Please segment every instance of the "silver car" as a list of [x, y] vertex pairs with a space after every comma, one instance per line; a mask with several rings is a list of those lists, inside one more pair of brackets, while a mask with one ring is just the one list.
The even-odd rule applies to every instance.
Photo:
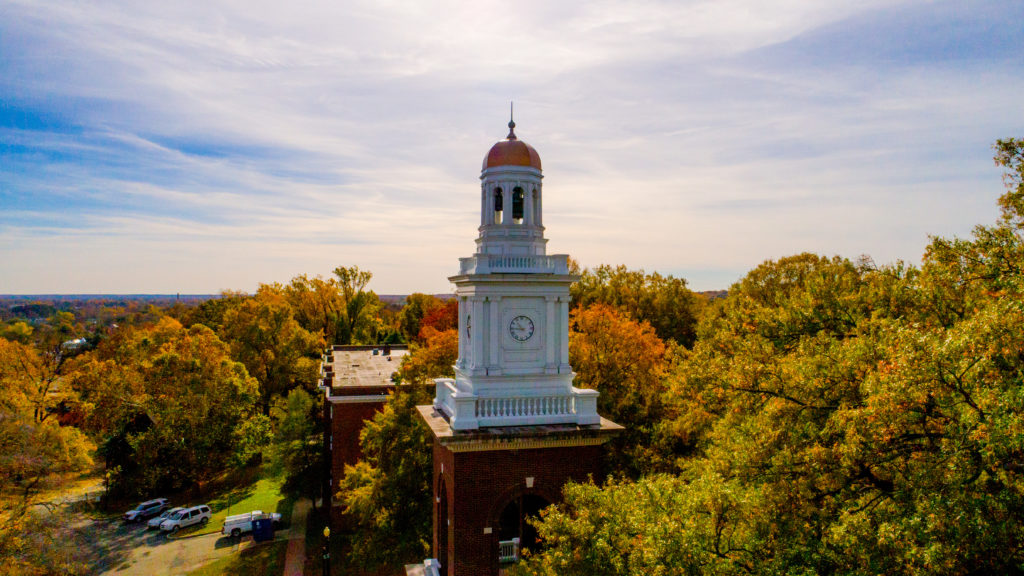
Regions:
[[166, 498], [158, 498], [141, 503], [133, 509], [124, 514], [124, 520], [127, 522], [134, 522], [144, 520], [160, 513], [167, 507], [168, 502]]
[[173, 514], [184, 509], [180, 507], [175, 508], [166, 510], [160, 514], [160, 515], [150, 519], [147, 524], [147, 529], [158, 529], [163, 521], [169, 518]]

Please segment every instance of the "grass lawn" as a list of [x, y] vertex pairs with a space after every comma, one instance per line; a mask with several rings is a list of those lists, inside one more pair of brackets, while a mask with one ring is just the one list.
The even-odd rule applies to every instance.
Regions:
[[234, 575], [269, 576], [279, 576], [283, 573], [287, 546], [287, 540], [276, 540], [267, 543], [244, 549], [239, 554], [223, 558], [190, 572], [185, 576], [211, 576]]
[[183, 536], [189, 536], [213, 533], [220, 531], [227, 516], [257, 510], [265, 512], [277, 512], [282, 514], [282, 521], [287, 525], [290, 519], [291, 511], [294, 501], [280, 493], [282, 478], [270, 477], [263, 468], [261, 475], [253, 482], [224, 487], [216, 492], [207, 502], [213, 513], [211, 520], [206, 525], [182, 530], [179, 534]]

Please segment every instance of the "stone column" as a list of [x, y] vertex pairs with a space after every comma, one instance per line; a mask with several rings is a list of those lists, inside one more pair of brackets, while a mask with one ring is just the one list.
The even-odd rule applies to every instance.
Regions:
[[483, 310], [483, 299], [475, 295], [472, 299], [472, 316], [476, 321], [472, 322], [471, 334], [472, 348], [472, 357], [471, 364], [473, 369], [481, 369], [485, 366], [485, 361], [483, 357], [483, 332], [482, 328], [484, 315]]
[[561, 354], [560, 362], [565, 367], [569, 367], [568, 333], [569, 311], [569, 305], [568, 298], [559, 298], [559, 317], [561, 323], [560, 330], [563, 340], [560, 344]]
[[537, 190], [536, 221], [536, 226], [543, 226], [542, 205], [542, 193], [541, 186], [538, 185], [536, 189]]
[[494, 374], [501, 374], [500, 370], [502, 365], [501, 343], [503, 326], [501, 320], [501, 296], [492, 296], [490, 299], [490, 323], [491, 327], [490, 334], [490, 340], [491, 348], [490, 352], [489, 373]]
[[466, 338], [467, 330], [466, 322], [467, 314], [466, 312], [467, 308], [465, 298], [460, 296], [458, 299], [458, 320], [459, 342], [458, 357], [456, 365], [461, 368], [465, 368], [465, 355], [468, 350], [467, 347], [468, 342]]
[[488, 224], [490, 210], [488, 210], [488, 199], [490, 195], [486, 185], [482, 184], [481, 187], [481, 226]]
[[556, 348], [559, 344], [556, 338], [557, 333], [556, 329], [558, 322], [555, 314], [557, 297], [553, 296], [546, 296], [546, 303], [546, 356], [545, 360], [546, 366], [551, 373], [556, 372]]
[[524, 194], [523, 221], [524, 225], [531, 226], [534, 220], [533, 215], [533, 204], [532, 199], [533, 193], [531, 187], [527, 186], [524, 190]]

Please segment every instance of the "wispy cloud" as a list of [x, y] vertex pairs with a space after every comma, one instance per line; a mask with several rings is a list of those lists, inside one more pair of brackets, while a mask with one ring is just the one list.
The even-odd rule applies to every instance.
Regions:
[[539, 149], [545, 164], [545, 221], [552, 251], [571, 253], [585, 264], [620, 263], [682, 275], [699, 289], [722, 288], [764, 259], [804, 250], [917, 261], [930, 234], [961, 234], [994, 217], [1000, 174], [991, 166], [989, 146], [996, 138], [1020, 134], [1024, 64], [1015, 57], [1024, 34], [1024, 8], [1008, 0], [960, 6], [928, 2], [705, 1], [485, 2], [140, 3], [0, 0], [0, 292], [208, 292], [226, 288], [253, 290], [258, 282], [285, 281], [297, 273], [325, 274], [339, 264], [357, 264], [375, 272], [374, 288], [382, 292], [443, 291], [459, 257], [471, 253], [478, 220], [478, 169], [488, 146], [502, 136], [508, 99], [516, 99], [518, 134]]

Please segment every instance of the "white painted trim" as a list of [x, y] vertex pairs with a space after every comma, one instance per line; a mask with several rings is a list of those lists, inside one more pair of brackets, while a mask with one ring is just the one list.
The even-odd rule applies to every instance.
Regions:
[[331, 403], [343, 404], [354, 403], [369, 403], [378, 402], [382, 403], [387, 401], [390, 396], [386, 394], [384, 395], [366, 395], [344, 396], [332, 396], [328, 398]]

